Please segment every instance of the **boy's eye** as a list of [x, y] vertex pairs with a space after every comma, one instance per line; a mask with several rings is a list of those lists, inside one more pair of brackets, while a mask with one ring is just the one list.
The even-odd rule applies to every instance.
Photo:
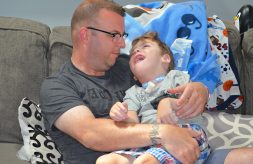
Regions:
[[148, 44], [143, 45], [144, 49], [146, 47], [150, 47], [150, 45]]

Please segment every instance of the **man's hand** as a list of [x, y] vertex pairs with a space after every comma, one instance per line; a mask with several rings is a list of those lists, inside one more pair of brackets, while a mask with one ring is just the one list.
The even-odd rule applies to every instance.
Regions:
[[202, 83], [196, 82], [192, 82], [181, 86], [179, 86], [173, 89], [167, 90], [172, 93], [177, 93], [181, 94], [181, 95], [177, 101], [177, 104], [179, 108], [181, 109], [177, 110], [176, 115], [180, 118], [191, 118], [196, 116], [203, 112], [205, 108], [204, 109], [206, 102], [207, 104], [208, 97], [209, 95], [208, 90]]
[[172, 98], [165, 98], [161, 100], [158, 105], [157, 112], [157, 123], [169, 124], [173, 124], [173, 125], [177, 124], [178, 119], [176, 115], [175, 114], [176, 109], [177, 111], [176, 99]]
[[160, 125], [160, 129], [161, 141], [162, 144], [166, 149], [169, 152], [177, 159], [182, 163], [187, 164], [191, 164], [195, 162], [199, 157], [200, 153], [200, 150], [197, 142], [195, 138], [199, 137], [201, 133], [198, 133], [189, 128], [182, 128], [174, 126], [171, 126], [171, 127], [167, 129], [166, 127]]
[[112, 107], [110, 111], [110, 117], [115, 121], [122, 121], [127, 119], [128, 117], [128, 107], [127, 103], [124, 103], [119, 102], [115, 103]]

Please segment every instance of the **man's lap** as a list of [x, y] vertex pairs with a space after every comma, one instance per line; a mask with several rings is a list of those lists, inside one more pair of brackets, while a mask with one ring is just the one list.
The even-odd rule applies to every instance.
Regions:
[[206, 164], [223, 164], [225, 160], [225, 159], [230, 151], [232, 150], [230, 149], [217, 149], [219, 150], [215, 150], [211, 152], [208, 158], [205, 163]]

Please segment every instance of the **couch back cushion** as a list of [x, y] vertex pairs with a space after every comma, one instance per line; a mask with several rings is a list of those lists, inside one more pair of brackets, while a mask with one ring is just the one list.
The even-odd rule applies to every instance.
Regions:
[[244, 79], [244, 87], [243, 89], [245, 97], [245, 105], [244, 107], [246, 111], [245, 110], [245, 114], [248, 114], [253, 115], [253, 81], [252, 83], [253, 79], [253, 28], [251, 28], [244, 33], [244, 37], [242, 41], [243, 57], [242, 67], [244, 74], [243, 73]]
[[49, 41], [50, 43], [49, 53], [48, 57], [49, 67], [49, 75], [50, 75], [58, 71], [65, 62], [70, 59], [72, 51], [72, 50], [71, 31], [69, 26], [61, 26], [57, 27], [54, 27], [51, 32]]
[[34, 21], [20, 18], [0, 17], [0, 81], [0, 89], [1, 87], [0, 98], [0, 142], [7, 142], [22, 143], [20, 128], [18, 122], [18, 108], [21, 100], [25, 97], [31, 97], [35, 101], [39, 100], [38, 96], [41, 83], [47, 74], [47, 63], [46, 59], [49, 45], [48, 39], [50, 33], [50, 29], [47, 25]]

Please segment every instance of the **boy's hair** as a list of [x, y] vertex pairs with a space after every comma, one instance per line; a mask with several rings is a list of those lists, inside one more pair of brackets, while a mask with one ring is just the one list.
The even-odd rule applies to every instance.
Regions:
[[148, 32], [143, 35], [137, 38], [132, 41], [132, 49], [130, 50], [130, 54], [132, 54], [133, 48], [139, 41], [150, 40], [157, 43], [160, 48], [161, 48], [162, 54], [168, 54], [171, 60], [170, 64], [169, 65], [168, 71], [172, 70], [173, 68], [174, 70], [174, 61], [172, 53], [170, 49], [165, 43], [161, 41], [158, 35], [158, 33], [154, 32]]

